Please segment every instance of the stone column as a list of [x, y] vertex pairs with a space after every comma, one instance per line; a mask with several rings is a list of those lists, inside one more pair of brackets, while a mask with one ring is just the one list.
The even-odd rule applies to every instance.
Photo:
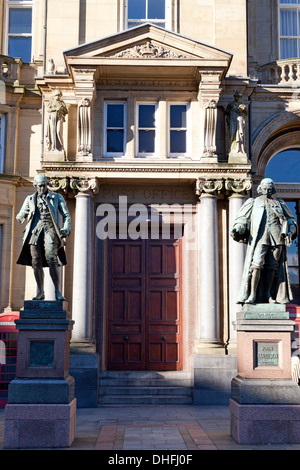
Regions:
[[[238, 294], [242, 277], [244, 262], [246, 247], [246, 245], [242, 243], [238, 243], [229, 236], [228, 249], [228, 281], [229, 311], [229, 347], [236, 345], [236, 331], [233, 326], [233, 322], [236, 321], [237, 313], [241, 307], [237, 303]], [[225, 187], [229, 194], [229, 225], [228, 229], [231, 230], [235, 218], [239, 210], [245, 201], [247, 194], [251, 188], [251, 181], [249, 180], [229, 179], [225, 181]]]
[[72, 336], [72, 340], [80, 343], [92, 342], [92, 313], [93, 291], [94, 253], [94, 228], [93, 195], [98, 191], [98, 184], [96, 179], [73, 179], [70, 184], [73, 190], [77, 191], [76, 200], [76, 210], [75, 223], [74, 246], [73, 275], [72, 318], [75, 322], [74, 328]]
[[217, 193], [222, 189], [223, 183], [221, 180], [209, 180], [203, 181], [197, 180], [196, 192], [200, 197], [200, 220], [199, 224], [200, 238], [199, 236], [200, 244], [199, 250], [200, 256], [200, 277], [199, 281], [200, 297], [200, 342], [211, 345], [220, 343], [219, 293], [219, 276], [218, 237], [217, 208]]

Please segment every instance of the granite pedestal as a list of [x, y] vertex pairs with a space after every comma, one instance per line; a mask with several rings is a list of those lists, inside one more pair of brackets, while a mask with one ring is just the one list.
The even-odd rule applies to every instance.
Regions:
[[300, 443], [300, 389], [297, 382], [292, 380], [291, 369], [291, 335], [294, 329], [294, 322], [289, 319], [289, 314], [285, 305], [275, 304], [258, 304], [256, 305], [244, 305], [243, 310], [238, 315], [234, 326], [237, 331], [237, 376], [232, 380], [230, 404], [231, 428], [231, 435], [239, 444]]
[[24, 309], [20, 313], [20, 318], [15, 321], [19, 333], [16, 378], [10, 383], [8, 391], [8, 403], [5, 408], [4, 448], [53, 448], [70, 446], [75, 436], [76, 414], [75, 381], [69, 374], [69, 358], [70, 340], [73, 323], [64, 303], [60, 301], [24, 301]]

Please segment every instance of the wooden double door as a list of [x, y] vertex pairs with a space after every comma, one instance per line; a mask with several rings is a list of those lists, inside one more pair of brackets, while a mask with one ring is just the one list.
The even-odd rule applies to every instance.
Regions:
[[181, 309], [181, 239], [157, 240], [129, 240], [110, 240], [109, 245], [108, 272], [109, 276], [108, 299], [108, 370], [180, 370], [182, 366], [182, 332]]

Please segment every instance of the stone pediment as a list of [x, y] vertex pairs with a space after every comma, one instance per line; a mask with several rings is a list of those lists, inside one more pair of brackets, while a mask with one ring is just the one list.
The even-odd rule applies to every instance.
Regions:
[[139, 44], [137, 44], [128, 48], [119, 50], [120, 51], [114, 51], [110, 53], [104, 54], [105, 57], [122, 58], [126, 58], [155, 59], [159, 58], [178, 59], [191, 59], [192, 57], [175, 50], [170, 49], [165, 47], [160, 44], [156, 44], [149, 40]]
[[183, 61], [185, 60], [198, 62], [209, 61], [214, 61], [220, 64], [227, 68], [231, 61], [232, 55], [227, 52], [181, 35], [150, 24], [145, 24], [90, 43], [81, 45], [64, 52], [66, 63], [69, 64], [78, 62], [82, 63], [85, 58], [89, 64], [93, 63], [97, 64], [118, 59], [142, 59], [146, 60], [161, 59], [169, 59]]

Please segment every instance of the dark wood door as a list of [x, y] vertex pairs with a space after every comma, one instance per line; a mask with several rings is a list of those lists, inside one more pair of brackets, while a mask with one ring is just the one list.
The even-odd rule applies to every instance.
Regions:
[[181, 240], [110, 240], [109, 271], [108, 316], [108, 368], [112, 370], [180, 370], [182, 366], [181, 333]]

